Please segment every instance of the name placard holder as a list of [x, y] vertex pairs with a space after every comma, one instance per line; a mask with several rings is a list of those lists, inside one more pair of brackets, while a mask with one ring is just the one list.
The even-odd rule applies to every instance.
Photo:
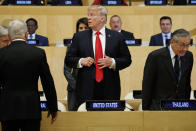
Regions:
[[86, 102], [86, 107], [87, 111], [124, 111], [125, 107], [125, 100], [89, 100], [87, 101]]
[[196, 110], [196, 100], [162, 100], [161, 103], [161, 109], [164, 110]]

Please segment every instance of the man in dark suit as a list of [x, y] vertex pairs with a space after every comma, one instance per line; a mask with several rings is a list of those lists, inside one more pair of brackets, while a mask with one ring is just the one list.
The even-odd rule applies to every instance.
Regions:
[[121, 18], [117, 15], [113, 15], [110, 19], [110, 24], [111, 30], [113, 30], [119, 32], [123, 35], [125, 40], [130, 39], [134, 39], [134, 37], [133, 33], [126, 31], [121, 29], [122, 23]]
[[26, 23], [20, 20], [14, 20], [9, 23], [8, 32], [9, 30], [9, 36], [12, 42], [9, 46], [5, 47], [0, 50], [0, 82], [2, 86], [2, 90], [0, 96], [0, 120], [2, 123], [2, 131], [19, 131], [20, 128], [23, 131], [40, 131], [41, 110], [40, 105], [40, 97], [38, 91], [38, 80], [39, 76], [40, 76], [44, 92], [46, 96], [49, 113], [48, 115], [52, 115], [52, 124], [56, 120], [57, 114], [57, 98], [55, 89], [53, 79], [50, 72], [46, 57], [45, 50], [32, 46], [26, 44], [25, 41], [28, 35]]
[[29, 36], [28, 34], [28, 39], [34, 39], [39, 41], [38, 47], [39, 46], [49, 46], [48, 38], [40, 35], [38, 35], [35, 33], [38, 28], [38, 24], [37, 20], [33, 18], [30, 18], [26, 20], [26, 23], [28, 28]]
[[170, 39], [171, 37], [172, 19], [171, 21], [171, 18], [168, 16], [164, 16], [160, 18], [160, 27], [162, 32], [158, 34], [151, 36], [151, 37], [149, 45], [152, 46], [167, 46], [167, 42], [166, 44], [167, 39]]
[[190, 45], [190, 33], [183, 29], [180, 29], [175, 31], [172, 35], [171, 41], [170, 42], [170, 46], [159, 49], [154, 51], [149, 54], [145, 64], [143, 80], [142, 87], [142, 104], [143, 110], [160, 110], [160, 102], [161, 100], [184, 99], [190, 99], [190, 95], [191, 87], [190, 83], [192, 67], [193, 65], [193, 56], [191, 52], [188, 49]]
[[75, 34], [73, 38], [73, 42], [70, 49], [67, 53], [65, 62], [69, 67], [79, 68], [77, 79], [76, 88], [77, 98], [79, 102], [79, 105], [87, 100], [120, 100], [120, 81], [119, 70], [123, 69], [127, 67], [131, 64], [131, 56], [127, 47], [121, 34], [115, 31], [110, 30], [105, 27], [107, 16], [107, 9], [102, 6], [95, 5], [88, 8], [88, 23], [91, 30], [83, 31]]

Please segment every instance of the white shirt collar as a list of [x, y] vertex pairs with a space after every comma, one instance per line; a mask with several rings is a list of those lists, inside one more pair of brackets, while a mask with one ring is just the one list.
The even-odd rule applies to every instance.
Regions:
[[15, 40], [11, 40], [14, 41], [26, 41], [23, 39], [13, 39]]
[[[99, 31], [101, 34], [101, 35], [105, 35], [105, 26], [103, 26]], [[97, 31], [93, 30], [93, 33], [95, 36]]]
[[173, 50], [171, 46], [171, 43], [169, 47], [169, 49], [171, 58], [172, 60], [175, 56], [176, 55]]
[[162, 35], [164, 39], [166, 34], [168, 36], [167, 37], [169, 40], [171, 37], [171, 32], [167, 33], [168, 34], [163, 33], [162, 31]]
[[[36, 33], [32, 33], [34, 34], [31, 34], [32, 35], [32, 39], [36, 39], [35, 38]], [[28, 39], [30, 39], [30, 35], [29, 33], [28, 35]]]

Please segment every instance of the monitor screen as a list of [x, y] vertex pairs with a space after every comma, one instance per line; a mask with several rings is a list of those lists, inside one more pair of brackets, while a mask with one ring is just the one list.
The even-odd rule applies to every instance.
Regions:
[[86, 102], [86, 107], [87, 111], [124, 111], [125, 107], [125, 100], [89, 100], [87, 101]]
[[145, 5], [167, 5], [167, 0], [145, 0]]
[[64, 39], [64, 46], [70, 45], [72, 43], [72, 39]]
[[161, 103], [161, 109], [164, 110], [196, 110], [196, 100], [162, 100]]
[[123, 5], [123, 0], [102, 0], [101, 3], [101, 5], [112, 6], [116, 6]]
[[60, 5], [71, 6], [83, 5], [82, 4], [80, 0], [79, 0], [60, 0]]
[[125, 42], [128, 46], [140, 46], [142, 42], [142, 40], [140, 39], [126, 39]]
[[28, 39], [26, 42], [27, 44], [32, 45], [39, 45], [39, 40], [32, 39]]

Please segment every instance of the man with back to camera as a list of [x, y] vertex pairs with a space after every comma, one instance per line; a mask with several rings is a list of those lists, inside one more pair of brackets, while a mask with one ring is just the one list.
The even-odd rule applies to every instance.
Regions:
[[39, 41], [39, 45], [37, 46], [49, 46], [48, 38], [40, 35], [36, 34], [36, 30], [38, 29], [38, 24], [37, 20], [33, 18], [30, 18], [26, 20], [26, 23], [28, 28], [29, 36], [28, 34], [28, 39], [34, 39]]
[[73, 43], [72, 43], [69, 51], [67, 52], [65, 61], [68, 66], [76, 68], [79, 68], [77, 79], [76, 88], [76, 92], [77, 98], [79, 103], [78, 106], [87, 100], [120, 100], [121, 89], [120, 88], [120, 81], [119, 70], [123, 69], [129, 66], [132, 62], [130, 53], [127, 47], [121, 34], [115, 31], [109, 30], [105, 26], [107, 19], [107, 10], [104, 6], [95, 5], [88, 8], [88, 23], [90, 30], [83, 31], [75, 34], [73, 38]]
[[190, 45], [190, 41], [191, 37], [189, 32], [183, 29], [178, 29], [172, 33], [171, 41], [169, 46], [153, 51], [148, 55], [144, 69], [143, 81], [142, 86], [142, 104], [143, 110], [160, 110], [160, 104], [161, 100], [168, 100], [179, 99], [181, 100], [186, 99], [190, 99], [190, 95], [191, 87], [190, 82], [193, 63], [193, 56], [191, 52], [188, 49]]
[[117, 15], [113, 15], [110, 19], [110, 24], [111, 30], [113, 30], [119, 32], [124, 36], [125, 40], [130, 39], [134, 39], [134, 37], [133, 33], [126, 31], [121, 29], [122, 23], [121, 18]]
[[8, 31], [7, 27], [3, 26], [0, 26], [0, 48], [2, 48], [9, 45], [10, 43], [8, 35]]
[[57, 100], [56, 91], [54, 85], [53, 79], [50, 72], [46, 57], [45, 50], [32, 46], [26, 44], [27, 35], [28, 35], [26, 23], [20, 20], [14, 20], [9, 23], [8, 30], [10, 40], [12, 41], [10, 45], [1, 49], [0, 50], [0, 82], [2, 86], [0, 97], [0, 120], [2, 123], [2, 131], [19, 131], [20, 128], [23, 131], [40, 131], [41, 110], [40, 105], [40, 97], [38, 91], [38, 79], [40, 75], [40, 79], [41, 77], [42, 86], [46, 96], [48, 108], [49, 110], [48, 115], [52, 116], [51, 124], [55, 121], [57, 116]]
[[170, 17], [168, 16], [164, 16], [160, 18], [160, 27], [162, 32], [158, 34], [151, 36], [151, 37], [150, 41], [149, 46], [167, 46], [166, 40], [169, 39], [171, 39], [171, 33], [172, 35], [171, 31], [172, 25], [172, 21]]

